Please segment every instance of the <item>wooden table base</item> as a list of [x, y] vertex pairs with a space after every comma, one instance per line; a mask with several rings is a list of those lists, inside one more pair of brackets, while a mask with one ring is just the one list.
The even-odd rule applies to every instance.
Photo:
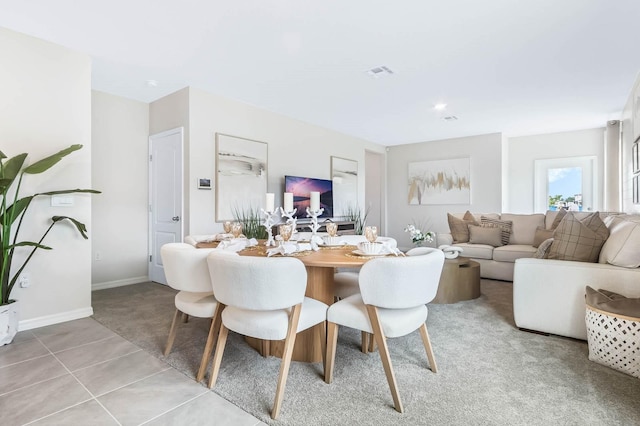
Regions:
[[453, 259], [446, 259], [442, 273], [438, 289], [437, 294], [432, 303], [454, 303], [459, 301], [468, 300], [480, 297], [480, 264], [468, 258], [460, 257]]

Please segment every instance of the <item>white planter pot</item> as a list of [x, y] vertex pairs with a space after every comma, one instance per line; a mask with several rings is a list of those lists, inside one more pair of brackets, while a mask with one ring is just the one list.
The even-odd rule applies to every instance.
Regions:
[[7, 305], [0, 305], [0, 346], [8, 344], [12, 342], [18, 330], [19, 314], [19, 301], [15, 301]]

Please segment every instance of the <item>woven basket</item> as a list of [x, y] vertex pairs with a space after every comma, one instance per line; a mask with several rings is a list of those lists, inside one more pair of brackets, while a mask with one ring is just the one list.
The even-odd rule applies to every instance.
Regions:
[[586, 310], [586, 326], [588, 334], [589, 360], [599, 363], [640, 379], [640, 318], [627, 317], [600, 310], [587, 305]]

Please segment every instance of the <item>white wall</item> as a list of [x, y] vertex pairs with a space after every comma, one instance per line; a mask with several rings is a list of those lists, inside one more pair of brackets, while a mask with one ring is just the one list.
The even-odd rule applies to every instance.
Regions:
[[[260, 141], [268, 143], [268, 191], [276, 193], [276, 205], [281, 205], [285, 174], [330, 179], [330, 159], [332, 155], [355, 160], [359, 162], [359, 170], [364, 171], [364, 157], [365, 149], [384, 153], [384, 147], [239, 102], [217, 96], [195, 88], [188, 88], [188, 114], [184, 110], [184, 91], [178, 97], [161, 99], [165, 104], [161, 111], [156, 102], [152, 103], [150, 112], [153, 132], [163, 131], [180, 124], [180, 119], [160, 124], [159, 114], [176, 109], [183, 119], [187, 118], [189, 130], [185, 162], [189, 166], [186, 172], [188, 225], [187, 234], [204, 234], [222, 231], [222, 225], [215, 222], [215, 191], [197, 190], [196, 179], [209, 177], [215, 182], [215, 132], [222, 133]], [[359, 204], [364, 203], [364, 172], [359, 181]]]
[[595, 208], [600, 211], [603, 198], [604, 142], [604, 127], [594, 129], [509, 138], [508, 143], [508, 172], [507, 187], [503, 189], [507, 192], [508, 206], [504, 212], [517, 213], [530, 213], [534, 211], [534, 160], [584, 156], [597, 156], [597, 173], [598, 195], [599, 204]]
[[148, 273], [148, 160], [149, 104], [100, 92], [92, 91], [92, 173], [93, 187], [103, 192], [93, 198], [92, 219], [94, 226], [92, 234], [92, 286], [93, 290], [120, 285], [146, 281]]
[[[26, 151], [29, 155], [28, 161], [32, 162], [74, 144], [84, 144], [83, 149], [72, 153], [44, 174], [28, 176], [23, 180], [22, 194], [60, 189], [91, 188], [91, 69], [89, 57], [47, 42], [0, 28], [0, 138], [3, 152], [10, 157]], [[21, 301], [21, 330], [91, 315], [91, 241], [84, 240], [71, 225], [64, 223], [55, 226], [43, 242], [54, 250], [36, 252], [27, 269], [30, 275], [31, 287], [14, 289], [12, 297]], [[21, 232], [21, 239], [35, 241], [40, 238], [54, 215], [72, 216], [87, 225], [90, 240], [93, 234], [90, 195], [74, 195], [74, 207], [51, 207], [49, 198], [37, 199], [31, 206]]]
[[634, 116], [634, 96], [640, 89], [640, 74], [636, 80], [632, 88], [627, 102], [623, 111], [621, 119], [622, 125], [622, 142], [621, 151], [622, 171], [621, 175], [622, 179], [622, 199], [623, 211], [628, 212], [640, 212], [640, 204], [633, 204], [632, 189], [633, 189], [632, 180], [633, 176], [631, 154], [634, 141], [639, 135], [634, 135], [634, 126], [640, 129], [640, 123], [636, 123], [640, 118], [640, 109]]
[[[474, 212], [500, 212], [502, 204], [501, 186], [502, 182], [502, 135], [498, 133], [485, 135], [427, 142], [389, 147], [387, 155], [388, 235], [398, 240], [398, 245], [404, 248], [411, 245], [410, 236], [402, 230], [406, 225], [415, 222], [420, 223], [429, 222], [431, 231], [448, 233], [447, 212], [464, 212], [468, 209]], [[447, 205], [408, 205], [408, 162], [414, 162], [457, 158], [470, 157], [471, 171], [471, 204]]]

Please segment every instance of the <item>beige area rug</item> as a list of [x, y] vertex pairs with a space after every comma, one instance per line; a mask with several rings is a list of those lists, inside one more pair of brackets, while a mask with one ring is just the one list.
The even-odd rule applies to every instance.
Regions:
[[[436, 375], [430, 371], [418, 332], [389, 341], [392, 360], [405, 410], [404, 415], [395, 411], [378, 353], [364, 355], [359, 350], [360, 332], [340, 328], [334, 381], [330, 386], [323, 382], [321, 364], [292, 363], [280, 417], [276, 423], [268, 416], [274, 397], [280, 359], [264, 358], [246, 344], [240, 336], [230, 334], [215, 392], [266, 423], [288, 425], [420, 425], [424, 424], [445, 425], [640, 425], [640, 380], [589, 361], [587, 342], [554, 336], [544, 336], [517, 330], [512, 319], [512, 283], [482, 280], [482, 297], [474, 300], [444, 305], [429, 305], [428, 326], [439, 370]], [[196, 319], [180, 326], [173, 351], [167, 358], [162, 355], [174, 309], [172, 289], [152, 282], [93, 292], [94, 319], [190, 377], [195, 377], [208, 331], [209, 321]]]

